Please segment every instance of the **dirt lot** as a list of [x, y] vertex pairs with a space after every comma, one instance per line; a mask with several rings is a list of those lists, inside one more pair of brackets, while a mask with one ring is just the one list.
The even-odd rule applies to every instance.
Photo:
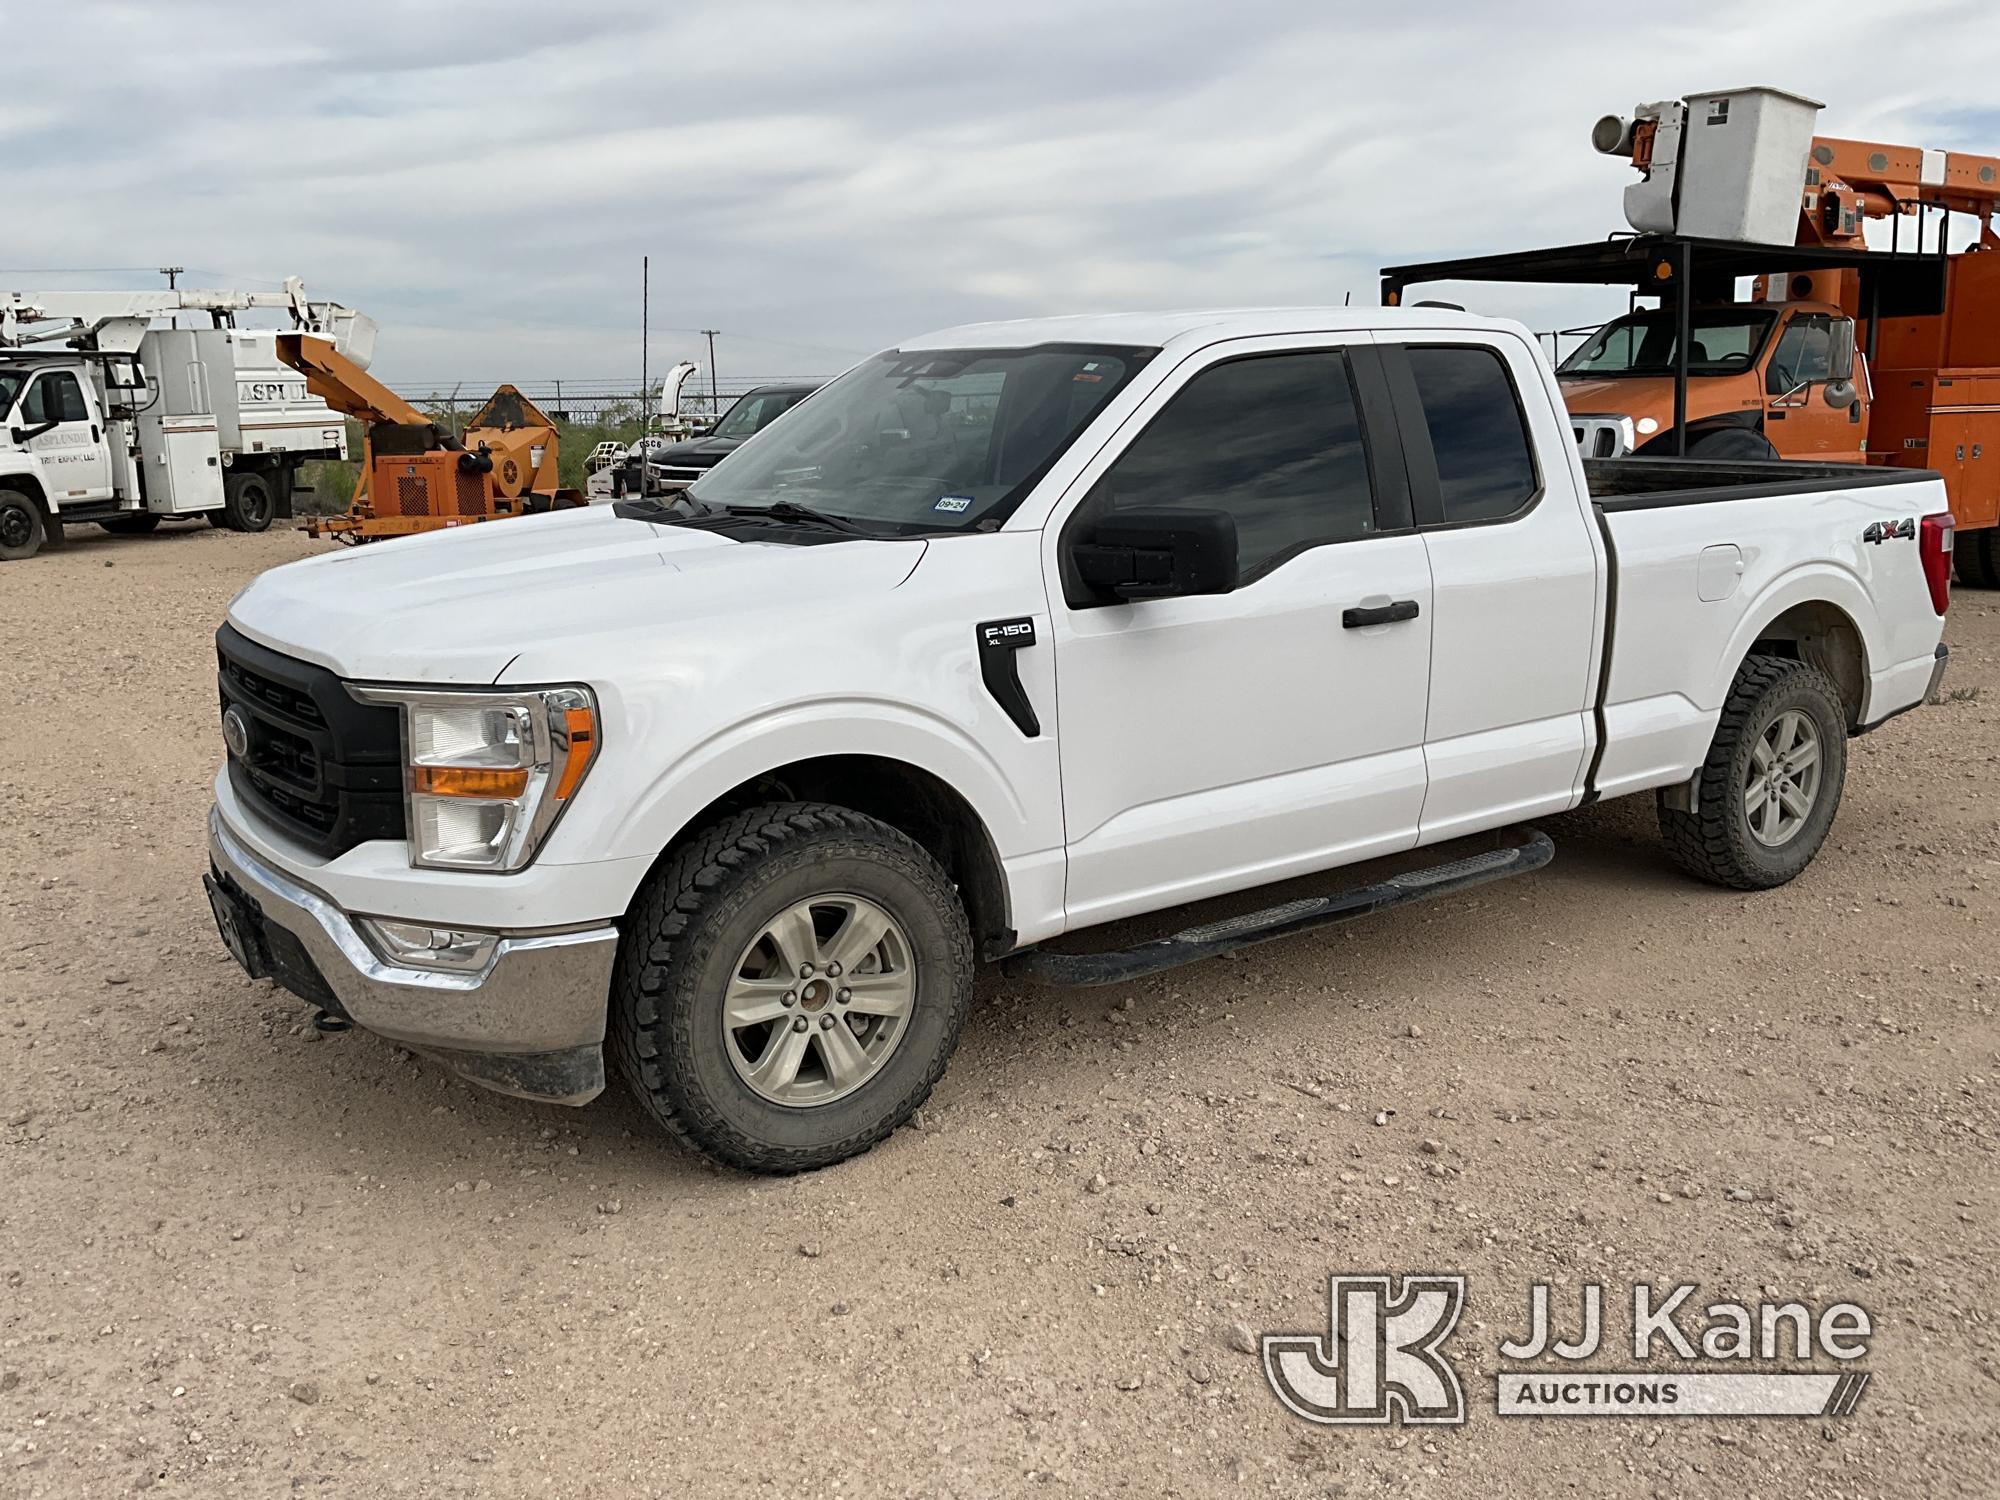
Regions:
[[[962, 1050], [920, 1125], [841, 1168], [781, 1182], [724, 1174], [666, 1146], [615, 1090], [580, 1113], [490, 1097], [371, 1035], [318, 1039], [293, 1001], [231, 966], [199, 890], [208, 783], [218, 756], [209, 636], [240, 584], [315, 545], [291, 533], [246, 539], [202, 528], [132, 540], [95, 535], [0, 575], [0, 1091], [0, 1491], [12, 1497], [110, 1495], [155, 1486], [187, 1494], [1001, 1495], [1990, 1495], [1996, 1468], [2000, 929], [2000, 600], [1963, 592], [1951, 615], [1956, 699], [1856, 741], [1844, 812], [1820, 861], [1790, 889], [1747, 898], [1691, 885], [1666, 866], [1642, 802], [1554, 820], [1558, 861], [1542, 874], [1116, 990], [1046, 991], [988, 976]], [[1527, 1284], [1551, 1278], [1568, 1323], [1580, 1282], [1605, 1282], [1613, 1369], [1634, 1280], [1701, 1282], [1703, 1294], [1860, 1301], [1876, 1319], [1867, 1399], [1845, 1420], [1501, 1420], [1492, 1411], [1495, 1340], [1524, 1330]], [[1463, 1270], [1472, 1298], [1455, 1338], [1474, 1410], [1461, 1428], [1322, 1429], [1287, 1415], [1232, 1332], [1324, 1329], [1329, 1271]]]

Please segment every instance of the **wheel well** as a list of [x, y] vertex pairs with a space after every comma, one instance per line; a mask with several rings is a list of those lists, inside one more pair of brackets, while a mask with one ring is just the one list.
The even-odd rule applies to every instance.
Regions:
[[866, 755], [835, 755], [799, 761], [761, 774], [711, 802], [688, 821], [661, 857], [662, 862], [683, 840], [740, 809], [770, 801], [815, 801], [835, 804], [874, 817], [908, 835], [936, 859], [958, 886], [982, 956], [997, 957], [1013, 945], [1001, 862], [979, 817], [963, 797], [940, 778], [904, 762]]
[[1803, 661], [1824, 671], [1838, 687], [1851, 729], [1859, 724], [1867, 680], [1867, 662], [1862, 636], [1850, 617], [1837, 606], [1821, 600], [1794, 605], [1763, 628], [1750, 653], [1778, 656]]
[[50, 514], [47, 499], [39, 480], [31, 475], [25, 474], [13, 475], [0, 476], [0, 489], [11, 489], [26, 496], [40, 507], [46, 517]]

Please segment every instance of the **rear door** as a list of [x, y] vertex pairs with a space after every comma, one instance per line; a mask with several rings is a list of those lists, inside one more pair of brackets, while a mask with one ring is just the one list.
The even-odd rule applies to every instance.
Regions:
[[[1070, 925], [1084, 925], [1413, 846], [1424, 795], [1423, 735], [1430, 658], [1431, 586], [1423, 539], [1413, 530], [1392, 413], [1367, 334], [1231, 341], [1188, 357], [1074, 485], [1044, 534], [1055, 643]], [[1092, 606], [1064, 578], [1064, 544], [1106, 508], [1166, 505], [1231, 511], [1239, 531], [1241, 586], [1229, 594]], [[1392, 624], [1352, 612], [1401, 605]]]
[[1415, 514], [1427, 547], [1433, 589], [1430, 684], [1426, 744], [1428, 789], [1420, 836], [1429, 843], [1570, 807], [1579, 795], [1591, 728], [1587, 717], [1603, 611], [1601, 547], [1552, 382], [1530, 346], [1511, 335], [1443, 332], [1400, 336], [1380, 349], [1397, 404]]
[[76, 373], [64, 369], [41, 372], [23, 394], [19, 411], [22, 431], [42, 430], [25, 444], [36, 456], [58, 510], [63, 504], [109, 498], [112, 494], [110, 461], [102, 432]]

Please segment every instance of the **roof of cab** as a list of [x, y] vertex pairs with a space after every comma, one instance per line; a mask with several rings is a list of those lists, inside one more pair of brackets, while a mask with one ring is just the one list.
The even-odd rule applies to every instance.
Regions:
[[1519, 324], [1448, 308], [1341, 307], [1246, 308], [1075, 315], [960, 325], [899, 342], [895, 347], [902, 350], [1025, 347], [1049, 343], [1162, 347], [1177, 341], [1204, 344], [1230, 339], [1309, 333], [1398, 328], [1484, 329], [1523, 332]]

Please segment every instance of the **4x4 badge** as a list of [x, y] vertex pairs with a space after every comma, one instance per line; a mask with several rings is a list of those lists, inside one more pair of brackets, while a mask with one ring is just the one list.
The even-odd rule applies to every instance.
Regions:
[[1915, 539], [1917, 532], [1914, 518], [1906, 517], [1898, 520], [1878, 521], [1870, 524], [1861, 535], [1865, 543], [1880, 544], [1891, 539]]

